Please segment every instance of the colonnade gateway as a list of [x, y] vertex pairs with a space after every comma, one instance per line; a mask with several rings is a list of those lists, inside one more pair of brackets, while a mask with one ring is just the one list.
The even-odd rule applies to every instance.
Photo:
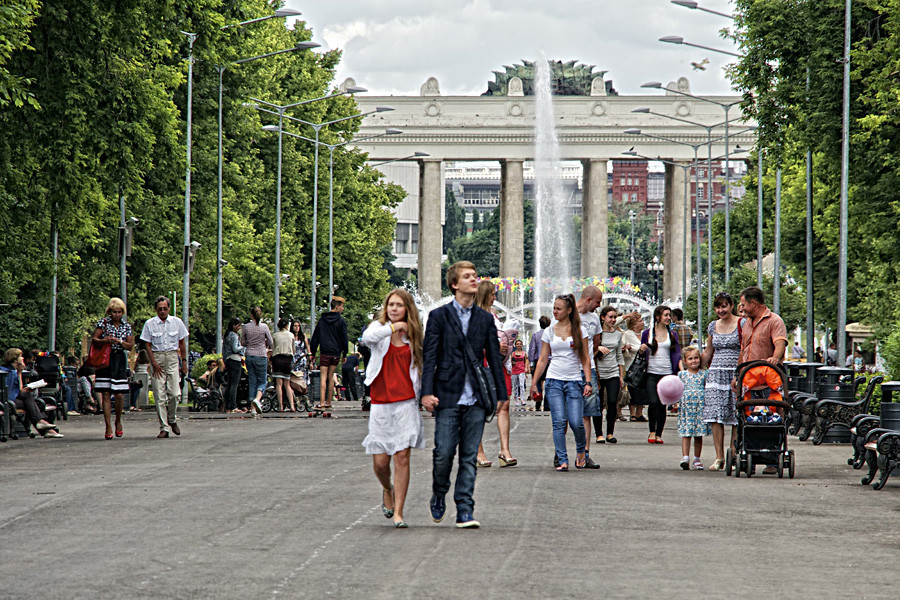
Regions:
[[[441, 285], [443, 161], [499, 161], [501, 166], [500, 228], [500, 276], [524, 277], [524, 211], [523, 164], [535, 156], [535, 102], [529, 78], [498, 73], [485, 96], [442, 96], [438, 80], [429, 77], [416, 96], [357, 96], [361, 113], [386, 105], [395, 109], [365, 118], [358, 137], [374, 136], [388, 128], [400, 128], [404, 134], [375, 138], [359, 144], [373, 163], [391, 160], [413, 160], [415, 151], [429, 154], [419, 160], [418, 277], [419, 289], [435, 299], [441, 296]], [[639, 155], [667, 160], [665, 188], [663, 260], [665, 264], [662, 298], [680, 297], [683, 278], [683, 245], [692, 243], [690, 232], [685, 240], [685, 179], [695, 155], [693, 146], [698, 146], [700, 160], [707, 158], [708, 138], [706, 128], [725, 122], [723, 105], [740, 101], [738, 96], [709, 96], [710, 103], [677, 93], [693, 94], [685, 77], [647, 95], [619, 95], [603, 77], [603, 72], [594, 72], [587, 66], [587, 84], [568, 86], [556, 79], [557, 93], [576, 93], [580, 95], [556, 95], [554, 105], [561, 157], [563, 161], [580, 161], [583, 166], [582, 242], [581, 275], [606, 277], [608, 273], [608, 211], [607, 166], [609, 161], [630, 158], [622, 153], [631, 149]], [[753, 148], [757, 137], [746, 125], [735, 121], [740, 109], [732, 108], [729, 147]], [[725, 155], [722, 126], [712, 130], [712, 157]], [[666, 140], [628, 132], [634, 129]], [[706, 215], [705, 199], [701, 192], [701, 212]], [[649, 112], [631, 112], [638, 108], [649, 108]], [[690, 259], [686, 269], [690, 280]]]

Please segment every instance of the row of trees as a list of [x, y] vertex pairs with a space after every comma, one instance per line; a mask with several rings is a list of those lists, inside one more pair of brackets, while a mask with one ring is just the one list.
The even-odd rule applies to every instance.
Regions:
[[[191, 330], [196, 339], [216, 330], [216, 248], [218, 65], [287, 48], [311, 38], [311, 30], [301, 21], [288, 30], [281, 18], [222, 30], [222, 26], [269, 15], [279, 6], [263, 0], [148, 0], [108, 3], [74, 0], [28, 1], [0, 9], [0, 229], [0, 324], [4, 345], [46, 346], [51, 277], [56, 269], [59, 276], [58, 347], [70, 347], [85, 326], [102, 314], [109, 296], [118, 295], [117, 240], [119, 194], [125, 194], [128, 215], [140, 219], [128, 268], [128, 299], [132, 321], [152, 315], [151, 299], [159, 294], [181, 289], [187, 88], [187, 31], [196, 32], [193, 96], [192, 238], [201, 243], [191, 287]], [[224, 317], [245, 317], [253, 303], [273, 311], [277, 138], [260, 127], [275, 121], [242, 105], [253, 96], [283, 105], [332, 93], [340, 52], [297, 51], [229, 67], [225, 73], [224, 136]], [[405, 195], [399, 187], [382, 182], [381, 174], [365, 165], [365, 155], [355, 151], [334, 152], [335, 276], [339, 294], [347, 297], [350, 325], [358, 327], [387, 290], [384, 248], [390, 244], [395, 224], [389, 210]], [[282, 314], [309, 315], [314, 146], [285, 136], [283, 171], [282, 272], [290, 275], [281, 289]], [[344, 96], [292, 109], [289, 114], [310, 122], [331, 121], [359, 112], [352, 98]], [[320, 308], [327, 299], [328, 202], [319, 202], [318, 274]], [[360, 123], [350, 120], [322, 131], [321, 140], [330, 143], [351, 139]], [[52, 230], [59, 231], [59, 261], [55, 268], [49, 247]], [[320, 199], [328, 197], [327, 175], [318, 182]], [[320, 173], [327, 173], [327, 152], [320, 153]], [[310, 138], [312, 130], [293, 129]]]
[[[759, 123], [758, 135], [765, 152], [766, 169], [761, 179], [765, 194], [765, 247], [770, 251], [774, 242], [774, 193], [776, 168], [783, 169], [782, 258], [787, 269], [783, 280], [805, 285], [805, 164], [807, 148], [813, 153], [814, 293], [817, 322], [833, 325], [836, 321], [841, 151], [842, 69], [844, 0], [735, 0], [736, 29], [727, 34], [736, 40], [744, 57], [737, 61], [729, 73], [734, 85], [744, 93], [743, 109]], [[854, 0], [852, 22], [850, 156], [848, 318], [886, 329], [900, 320], [900, 305], [896, 301], [900, 271], [900, 249], [897, 233], [900, 228], [900, 114], [898, 107], [900, 83], [900, 0]], [[737, 264], [754, 260], [756, 249], [756, 189], [760, 176], [750, 176], [746, 200], [736, 205], [731, 215], [732, 260]], [[714, 239], [724, 239], [724, 215], [716, 214], [713, 221]], [[722, 255], [717, 253], [716, 271], [723, 272]], [[795, 287], [783, 282], [790, 294]]]

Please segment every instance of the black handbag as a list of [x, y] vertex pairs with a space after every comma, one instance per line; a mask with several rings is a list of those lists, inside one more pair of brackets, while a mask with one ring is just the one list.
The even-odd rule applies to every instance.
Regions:
[[493, 374], [489, 366], [485, 366], [477, 360], [475, 353], [462, 329], [462, 325], [457, 315], [452, 313], [452, 317], [456, 325], [456, 330], [462, 339], [464, 351], [466, 355], [466, 359], [470, 362], [478, 390], [479, 394], [478, 404], [485, 410], [485, 422], [492, 422], [497, 409], [498, 397], [496, 386]]
[[627, 385], [637, 388], [642, 388], [646, 382], [648, 362], [645, 352], [639, 352], [635, 357], [625, 374], [624, 380]]

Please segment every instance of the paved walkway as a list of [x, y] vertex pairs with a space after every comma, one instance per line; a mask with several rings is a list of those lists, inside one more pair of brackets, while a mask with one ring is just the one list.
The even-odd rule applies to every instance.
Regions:
[[[511, 445], [522, 466], [479, 470], [475, 514], [484, 526], [479, 530], [456, 530], [452, 505], [444, 524], [432, 524], [426, 505], [430, 496], [430, 450], [414, 453], [406, 530], [393, 530], [380, 512], [380, 490], [360, 445], [367, 429], [366, 419], [184, 419], [180, 438], [156, 440], [156, 421], [147, 413], [127, 418], [124, 438], [104, 441], [101, 417], [76, 417], [63, 426], [64, 440], [22, 440], [0, 445], [3, 482], [0, 491], [0, 598], [468, 598], [795, 598], [895, 598], [900, 540], [900, 476], [879, 493], [859, 485], [860, 473], [847, 467], [848, 446], [817, 447], [797, 442], [797, 479], [767, 477], [737, 480], [715, 472], [683, 472], [678, 466], [680, 451], [670, 424], [665, 446], [648, 446], [644, 424], [624, 423], [616, 431], [620, 444], [596, 447], [591, 456], [603, 467], [598, 471], [553, 472], [549, 417], [542, 413], [516, 413]], [[488, 425], [487, 446], [497, 451], [496, 427]], [[426, 431], [431, 437], [434, 421], [426, 419]]]

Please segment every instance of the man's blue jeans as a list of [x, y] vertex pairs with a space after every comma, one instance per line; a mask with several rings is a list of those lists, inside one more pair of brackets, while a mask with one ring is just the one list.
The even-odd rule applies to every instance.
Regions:
[[561, 463], [569, 464], [566, 447], [566, 423], [572, 429], [576, 443], [576, 451], [580, 454], [585, 451], [586, 440], [583, 419], [583, 410], [584, 404], [583, 397], [584, 383], [576, 381], [566, 381], [548, 378], [545, 382], [545, 397], [550, 406], [553, 436], [556, 455]]
[[485, 419], [484, 409], [479, 406], [458, 406], [435, 409], [435, 446], [433, 452], [433, 492], [441, 497], [449, 493], [452, 462], [458, 446], [459, 450], [458, 470], [454, 490], [454, 498], [457, 508], [457, 513], [473, 512], [474, 508], [473, 494], [476, 475], [476, 458], [479, 444], [481, 443]]

